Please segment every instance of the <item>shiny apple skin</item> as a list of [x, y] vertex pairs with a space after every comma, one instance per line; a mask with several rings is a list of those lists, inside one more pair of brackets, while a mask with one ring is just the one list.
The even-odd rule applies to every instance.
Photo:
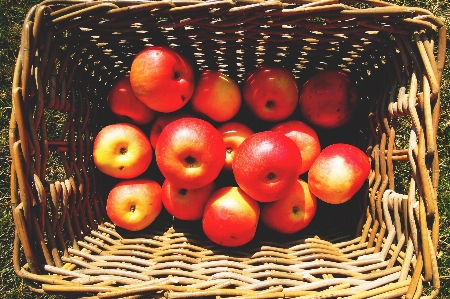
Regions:
[[314, 75], [304, 83], [301, 89], [299, 99], [299, 110], [306, 121], [310, 124], [315, 127], [326, 129], [334, 129], [345, 125], [352, 119], [357, 110], [358, 102], [358, 92], [355, 84], [350, 79], [347, 74], [342, 71], [329, 69], [331, 70], [324, 70]]
[[262, 120], [272, 122], [280, 121], [284, 120], [293, 114], [298, 104], [298, 100], [299, 92], [297, 83], [295, 78], [291, 72], [284, 68], [279, 66], [260, 65], [250, 72], [247, 76], [243, 84], [243, 99], [253, 114]]
[[253, 239], [256, 233], [260, 214], [260, 208], [258, 202], [253, 199], [244, 192], [239, 187], [233, 186], [226, 186], [215, 191], [207, 202], [205, 206], [202, 222], [203, 231], [210, 240], [220, 245], [230, 247], [235, 247], [245, 245]]
[[174, 49], [166, 46], [151, 46], [144, 49], [135, 56], [131, 65], [130, 74], [130, 81], [133, 91], [138, 98], [153, 110], [166, 113], [175, 111], [180, 109], [188, 103], [195, 89], [195, 76], [193, 67], [188, 60]]
[[207, 69], [201, 72], [196, 84], [195, 90], [190, 102], [194, 111], [199, 114], [207, 118], [216, 122], [223, 122], [228, 121], [237, 115], [241, 106], [242, 98], [239, 85], [231, 78], [220, 71]]
[[108, 216], [115, 225], [130, 231], [138, 231], [143, 229], [150, 225], [156, 218], [162, 210], [161, 187], [156, 181], [146, 178], [138, 178], [134, 179], [126, 180], [121, 181], [114, 186], [109, 193], [107, 198], [106, 211]]
[[310, 192], [307, 182], [299, 179], [292, 187], [287, 195], [279, 200], [261, 204], [261, 213], [260, 217], [262, 222], [267, 226], [277, 232], [284, 234], [292, 234], [304, 229], [312, 222], [317, 210], [317, 203], [316, 196]]
[[197, 118], [182, 118], [169, 123], [163, 130], [158, 139], [155, 152], [157, 165], [164, 177], [181, 188], [192, 189], [199, 188], [215, 180], [222, 169], [225, 162], [225, 146], [221, 135], [215, 127], [207, 121]]
[[151, 146], [150, 141], [146, 134], [138, 127], [129, 123], [115, 123], [110, 125], [103, 127], [95, 137], [93, 147], [93, 155], [94, 163], [100, 171], [115, 178], [126, 179], [134, 178], [144, 173], [148, 168], [153, 158], [153, 150]]
[[301, 157], [300, 152], [297, 146], [291, 139], [280, 133], [269, 131], [262, 131], [254, 134], [244, 140], [236, 151], [232, 165], [233, 173], [237, 183], [242, 189], [246, 193], [256, 200], [263, 202], [268, 202], [277, 200], [285, 196], [296, 181], [298, 177], [298, 166], [301, 162]]
[[343, 143], [335, 143], [324, 148], [309, 170], [308, 175], [308, 184], [312, 193], [325, 202], [332, 204], [338, 204], [343, 203], [351, 199], [362, 186], [369, 176], [371, 168], [370, 161], [367, 155], [360, 149], [352, 145]]

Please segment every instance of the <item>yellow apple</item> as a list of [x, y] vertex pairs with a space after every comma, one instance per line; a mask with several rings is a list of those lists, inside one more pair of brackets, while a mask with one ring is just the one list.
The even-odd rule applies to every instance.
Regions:
[[93, 148], [93, 155], [94, 163], [100, 171], [112, 177], [126, 179], [134, 178], [145, 172], [149, 166], [152, 160], [152, 149], [149, 138], [146, 135], [139, 127], [129, 123], [115, 123], [102, 128], [95, 138]]
[[106, 210], [108, 216], [114, 224], [122, 228], [132, 231], [142, 230], [151, 224], [156, 218], [162, 210], [161, 187], [157, 182], [147, 178], [139, 178], [137, 179], [123, 180], [114, 186], [109, 193], [107, 200]]

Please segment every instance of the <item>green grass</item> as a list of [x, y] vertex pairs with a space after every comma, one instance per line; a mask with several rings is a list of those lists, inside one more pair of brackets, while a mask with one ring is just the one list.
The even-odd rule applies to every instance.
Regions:
[[[440, 227], [440, 238], [438, 254], [438, 262], [440, 270], [441, 282], [441, 289], [440, 298], [450, 298], [450, 202], [448, 201], [450, 198], [450, 115], [450, 77], [449, 66], [450, 54], [448, 48], [449, 39], [447, 34], [447, 43], [446, 72], [444, 73], [442, 91], [442, 110], [438, 135], [438, 141], [440, 161], [440, 168], [439, 201], [438, 206], [441, 220]], [[449, 28], [448, 23], [447, 24], [447, 28]]]
[[0, 120], [1, 124], [0, 145], [1, 152], [0, 159], [1, 166], [0, 171], [0, 237], [0, 298], [29, 298], [33, 296], [24, 285], [21, 279], [16, 276], [13, 269], [11, 260], [14, 231], [11, 218], [9, 178], [10, 176], [10, 160], [9, 155], [8, 136], [9, 120], [11, 112], [11, 82], [22, 28], [22, 24], [26, 13], [33, 3], [33, 1], [13, 1], [1, 0], [0, 5], [0, 9], [2, 16], [0, 23]]
[[[11, 261], [14, 230], [11, 216], [9, 182], [9, 171], [10, 162], [8, 144], [8, 135], [9, 119], [11, 111], [11, 83], [16, 56], [20, 40], [20, 36], [23, 19], [28, 10], [38, 0], [0, 0], [0, 11], [2, 15], [0, 22], [0, 120], [1, 124], [0, 145], [1, 152], [0, 163], [4, 166], [0, 168], [0, 298], [38, 298], [47, 296], [39, 296], [30, 292], [21, 280], [15, 275]], [[442, 113], [440, 122], [438, 139], [440, 162], [439, 209], [441, 218], [440, 231], [440, 239], [438, 255], [438, 260], [441, 277], [441, 291], [438, 298], [450, 298], [450, 201], [450, 143], [450, 68], [449, 63], [450, 57], [449, 50], [447, 50], [447, 59], [442, 88]], [[442, 18], [450, 28], [449, 18], [450, 14], [448, 1], [428, 0], [417, 1], [409, 0], [389, 0], [401, 5], [414, 6], [425, 8]]]

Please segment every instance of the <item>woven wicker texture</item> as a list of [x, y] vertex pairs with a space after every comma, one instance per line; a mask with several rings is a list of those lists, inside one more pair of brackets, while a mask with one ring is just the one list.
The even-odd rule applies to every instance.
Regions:
[[[380, 1], [295, 0], [289, 1], [228, 0], [110, 1], [51, 0], [42, 2], [31, 9], [24, 22], [21, 44], [12, 85], [13, 111], [10, 124], [11, 178], [11, 198], [13, 218], [16, 230], [13, 256], [15, 271], [34, 291], [97, 298], [182, 298], [205, 297], [236, 298], [393, 298], [397, 297], [418, 298], [427, 286], [431, 286], [430, 298], [439, 292], [439, 276], [436, 258], [439, 229], [438, 201], [439, 163], [436, 139], [440, 105], [439, 91], [445, 52], [446, 31], [442, 22], [428, 11], [418, 8], [396, 6]], [[276, 63], [290, 69], [301, 83], [318, 69], [337, 68], [346, 71], [357, 84], [361, 93], [359, 114], [351, 124], [335, 134], [328, 142], [344, 139], [364, 150], [371, 159], [372, 170], [364, 187], [349, 203], [331, 208], [323, 206], [311, 228], [290, 236], [274, 235], [261, 226], [254, 241], [242, 247], [231, 249], [215, 245], [202, 234], [199, 224], [173, 220], [164, 212], [147, 230], [135, 233], [120, 230], [108, 221], [105, 212], [105, 197], [112, 183], [96, 170], [91, 159], [92, 142], [95, 135], [109, 120], [110, 114], [105, 106], [105, 98], [113, 80], [129, 71], [133, 56], [146, 46], [163, 44], [174, 47], [192, 60], [198, 70], [210, 68], [221, 70], [240, 83], [248, 70], [263, 62]], [[62, 121], [56, 124], [48, 121], [56, 116]]]

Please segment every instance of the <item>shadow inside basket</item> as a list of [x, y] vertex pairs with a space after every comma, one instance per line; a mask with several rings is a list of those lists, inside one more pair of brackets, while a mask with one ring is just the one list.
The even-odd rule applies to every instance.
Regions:
[[162, 241], [169, 235], [174, 234], [182, 239], [176, 240], [172, 239], [166, 244], [163, 243], [157, 246], [176, 247], [185, 244], [191, 244], [206, 249], [214, 254], [226, 256], [229, 258], [253, 258], [262, 248], [269, 247], [279, 248], [279, 250], [288, 249], [304, 243], [305, 239], [314, 238], [320, 239], [332, 243], [337, 243], [351, 240], [357, 237], [361, 232], [361, 212], [359, 211], [363, 206], [358, 197], [362, 191], [346, 203], [335, 206], [328, 204], [318, 200], [318, 205], [317, 212], [311, 223], [307, 227], [296, 233], [290, 234], [282, 234], [267, 227], [260, 221], [257, 228], [254, 238], [248, 243], [244, 245], [236, 247], [228, 247], [216, 244], [208, 239], [204, 233], [202, 227], [202, 221], [187, 221], [176, 219], [165, 210], [163, 210], [154, 222], [147, 228], [137, 232], [133, 232], [114, 226], [115, 231], [118, 233], [119, 242], [123, 242], [122, 238], [128, 240], [124, 243], [131, 242], [131, 238], [139, 240], [145, 239]]
[[[179, 220], [169, 214], [164, 208], [154, 222], [141, 231], [133, 232], [114, 226], [115, 231], [119, 234], [118, 239], [140, 239], [144, 238], [153, 239], [163, 238], [168, 233], [175, 233], [183, 236], [184, 242], [206, 248], [216, 253], [224, 254], [230, 257], [245, 257], [250, 258], [265, 246], [273, 246], [286, 249], [302, 243], [306, 239], [315, 237], [333, 243], [352, 240], [360, 235], [366, 218], [366, 211], [368, 203], [368, 179], [350, 200], [340, 204], [329, 204], [317, 198], [317, 208], [315, 216], [309, 225], [303, 229], [293, 234], [282, 234], [269, 228], [259, 221], [255, 236], [249, 243], [236, 248], [222, 246], [214, 243], [207, 238], [202, 229], [202, 220], [192, 221]], [[364, 129], [362, 127], [364, 118], [362, 112], [360, 117], [356, 117], [348, 124], [337, 129], [330, 130], [323, 130], [317, 129], [322, 148], [334, 143], [364, 143], [366, 140], [357, 140]], [[102, 196], [106, 202], [109, 190], [120, 180], [98, 173], [97, 180], [101, 186]], [[216, 189], [228, 186], [238, 186], [231, 171], [223, 170], [215, 180]], [[149, 168], [142, 176], [151, 178], [161, 184], [165, 181], [154, 158]], [[250, 122], [258, 132], [268, 129], [271, 124], [259, 122], [256, 118]], [[243, 107], [236, 119], [243, 117], [247, 118], [252, 117]], [[298, 177], [305, 181], [309, 180], [307, 172]], [[290, 118], [294, 119], [299, 117], [295, 114]]]

